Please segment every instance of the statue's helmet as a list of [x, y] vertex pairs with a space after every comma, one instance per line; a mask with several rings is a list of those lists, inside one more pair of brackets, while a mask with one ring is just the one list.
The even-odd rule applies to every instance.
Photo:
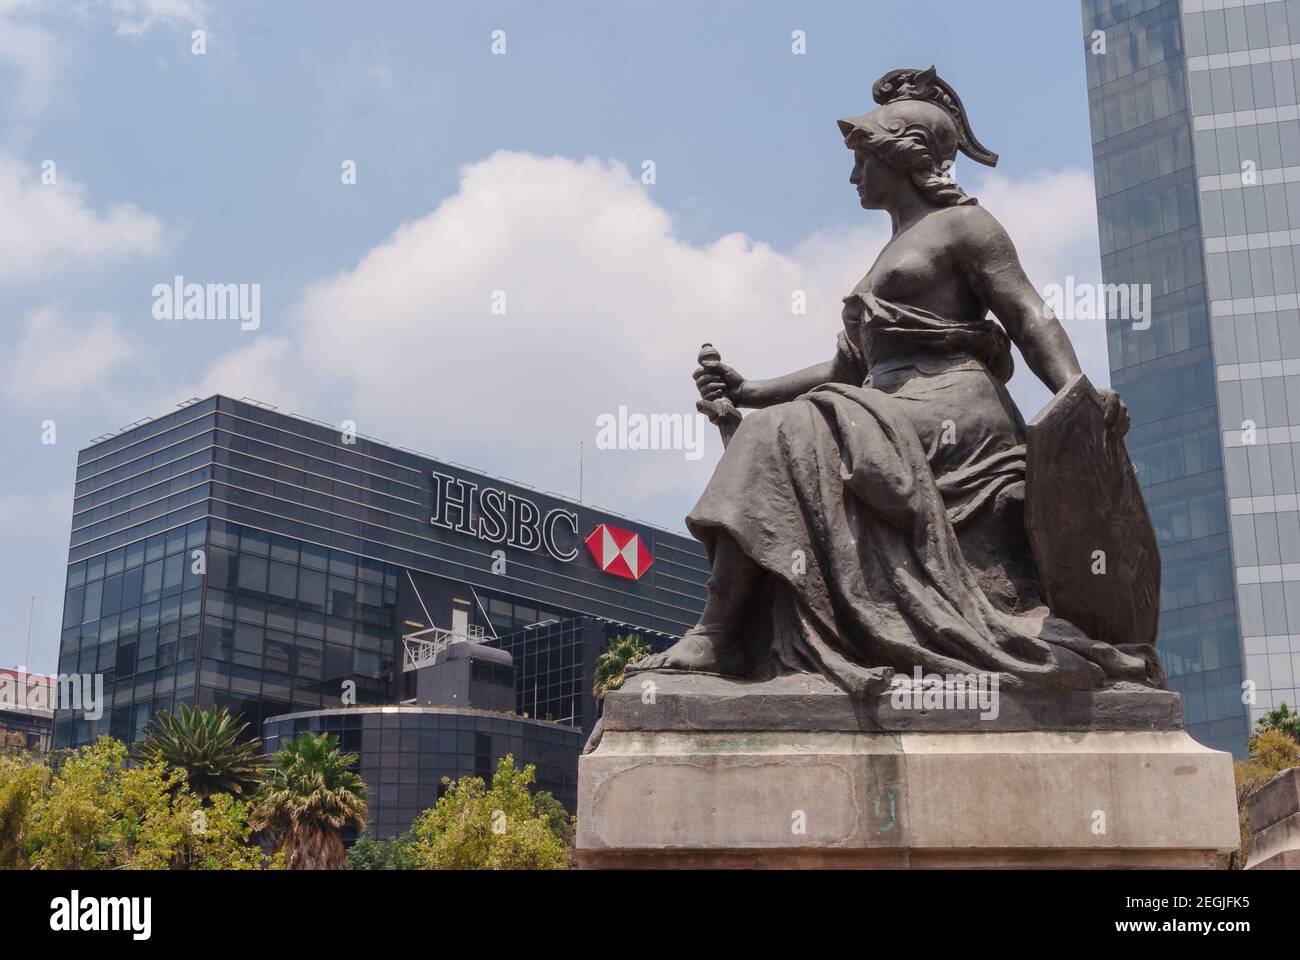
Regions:
[[[922, 70], [907, 68], [890, 71], [873, 85], [873, 97], [880, 106], [860, 116], [838, 120], [838, 124], [848, 147], [865, 146], [899, 171], [908, 174], [921, 187], [945, 202], [973, 202], [952, 184], [947, 172], [958, 151], [984, 165], [995, 166], [999, 156], [986, 148], [975, 138], [963, 106], [955, 91], [936, 75], [935, 67]], [[951, 184], [951, 190], [944, 190], [943, 182]]]

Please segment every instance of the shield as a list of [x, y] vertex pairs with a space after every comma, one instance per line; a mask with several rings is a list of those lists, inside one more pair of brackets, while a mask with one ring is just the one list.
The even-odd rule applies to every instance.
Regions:
[[1094, 639], [1122, 647], [1139, 644], [1154, 645], [1158, 625], [1161, 563], [1154, 530], [1124, 441], [1106, 426], [1102, 400], [1086, 377], [1080, 374], [1067, 383], [1028, 425], [1026, 468], [1026, 528], [1046, 598], [1052, 613], [1073, 623]]

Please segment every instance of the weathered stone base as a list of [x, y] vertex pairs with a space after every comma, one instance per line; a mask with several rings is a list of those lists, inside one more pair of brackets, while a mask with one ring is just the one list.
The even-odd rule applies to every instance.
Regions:
[[1214, 869], [1215, 853], [1129, 850], [1119, 851], [1070, 850], [1050, 851], [1018, 850], [994, 851], [891, 851], [875, 850], [841, 851], [834, 850], [782, 851], [684, 851], [668, 849], [657, 851], [579, 851], [578, 858], [581, 869], [687, 870], [696, 869], [722, 870], [893, 869]]
[[584, 867], [755, 868], [846, 867], [881, 868], [1016, 868], [1212, 867], [1215, 855], [1236, 849], [1238, 838], [1231, 756], [1196, 743], [1182, 731], [888, 733], [785, 731], [634, 731], [607, 729], [593, 752], [579, 760], [578, 859]]
[[[739, 681], [714, 675], [650, 672], [632, 675], [630, 682], [607, 695], [602, 725], [603, 730], [768, 730], [894, 732], [970, 732], [1182, 730], [1180, 694], [1126, 683], [1098, 691], [1001, 692], [991, 712], [972, 706], [965, 709], [900, 709], [888, 690], [857, 702], [825, 678], [812, 674], [792, 674], [764, 681]], [[653, 698], [643, 695], [652, 686]]]
[[1300, 768], [1291, 768], [1280, 773], [1247, 798], [1247, 807], [1250, 832], [1246, 869], [1269, 869], [1300, 870]]

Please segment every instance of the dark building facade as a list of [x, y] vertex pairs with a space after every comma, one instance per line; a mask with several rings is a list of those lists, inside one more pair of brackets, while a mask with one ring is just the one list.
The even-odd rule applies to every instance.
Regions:
[[[596, 661], [614, 636], [635, 632], [655, 653], [666, 649], [675, 638], [659, 632], [629, 630], [620, 624], [592, 617], [566, 619], [514, 632], [491, 642], [511, 653], [516, 665], [516, 709], [540, 719], [571, 724], [589, 733], [598, 717], [598, 706], [593, 693]], [[578, 682], [567, 682], [571, 670]]]
[[367, 787], [370, 834], [382, 841], [406, 832], [420, 812], [433, 806], [446, 789], [442, 778], [479, 777], [489, 784], [499, 759], [510, 754], [519, 768], [532, 763], [536, 769], [535, 789], [548, 791], [572, 813], [576, 808], [577, 762], [584, 734], [574, 727], [478, 710], [404, 705], [389, 707], [367, 707], [305, 712], [268, 719], [263, 728], [265, 753], [275, 753], [283, 741], [302, 731], [332, 734], [346, 751], [359, 754], [359, 771]]
[[[97, 441], [79, 453], [58, 672], [103, 674], [108, 707], [98, 721], [60, 710], [55, 721], [55, 746], [79, 745], [104, 732], [131, 741], [153, 713], [185, 703], [228, 706], [257, 730], [268, 717], [340, 707], [389, 704], [414, 697], [403, 678], [402, 636], [433, 628], [473, 634], [514, 653], [520, 714], [546, 690], [548, 712], [559, 718], [559, 704], [580, 702], [585, 727], [595, 720], [588, 700], [594, 647], [547, 641], [551, 627], [589, 618], [611, 632], [638, 632], [659, 647], [694, 624], [703, 605], [709, 564], [695, 540], [300, 417], [286, 415], [260, 404], [214, 396]], [[545, 654], [527, 655], [528, 634], [547, 645]]]

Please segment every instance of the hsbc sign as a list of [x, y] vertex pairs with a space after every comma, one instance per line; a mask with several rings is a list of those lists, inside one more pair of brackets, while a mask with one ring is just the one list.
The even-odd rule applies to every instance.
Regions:
[[544, 514], [532, 500], [495, 488], [483, 486], [434, 471], [432, 475], [434, 489], [432, 525], [453, 530], [488, 542], [536, 552], [541, 549], [558, 561], [570, 562], [579, 555], [578, 547], [573, 543], [578, 533], [577, 513], [560, 508], [553, 508]]
[[[542, 551], [559, 562], [571, 562], [579, 556], [577, 513], [558, 506], [544, 512], [532, 499], [497, 488], [481, 485], [433, 470], [433, 508], [432, 525], [464, 534], [486, 542], [534, 552]], [[610, 574], [635, 580], [653, 563], [648, 551], [637, 534], [601, 523], [585, 541], [601, 570]]]

